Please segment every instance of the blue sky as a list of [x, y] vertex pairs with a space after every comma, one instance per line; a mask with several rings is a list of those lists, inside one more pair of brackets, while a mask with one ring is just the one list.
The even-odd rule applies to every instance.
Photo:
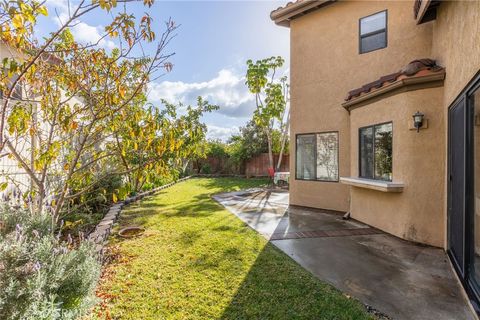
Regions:
[[[203, 117], [209, 128], [209, 137], [226, 139], [250, 118], [255, 107], [253, 97], [244, 86], [245, 63], [247, 59], [259, 59], [275, 55], [281, 55], [288, 61], [282, 72], [288, 74], [289, 48], [289, 28], [276, 26], [268, 17], [272, 10], [285, 4], [284, 1], [157, 1], [148, 9], [138, 4], [129, 5], [129, 11], [140, 17], [146, 9], [153, 18], [157, 34], [161, 33], [162, 23], [171, 17], [180, 26], [175, 37], [166, 51], [175, 53], [171, 60], [174, 65], [172, 72], [151, 84], [149, 90], [149, 99], [154, 103], [158, 103], [161, 97], [173, 102], [195, 103], [196, 96], [201, 95], [221, 107], [219, 111]], [[103, 12], [95, 11], [82, 18], [81, 22], [72, 31], [77, 40], [84, 42], [94, 41], [102, 32], [107, 20]], [[58, 21], [57, 13], [60, 17], [66, 12], [66, 0], [48, 0], [50, 16], [40, 21], [39, 27], [42, 31], [51, 30]], [[102, 46], [109, 48], [115, 46], [111, 40], [101, 41]]]

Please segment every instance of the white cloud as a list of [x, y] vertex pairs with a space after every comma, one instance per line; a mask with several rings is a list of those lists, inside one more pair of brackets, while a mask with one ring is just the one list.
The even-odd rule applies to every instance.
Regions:
[[173, 103], [178, 102], [195, 105], [197, 96], [202, 96], [211, 103], [219, 105], [220, 109], [216, 112], [234, 118], [245, 118], [251, 116], [255, 107], [254, 97], [248, 90], [245, 84], [245, 78], [228, 69], [221, 69], [215, 77], [207, 81], [201, 82], [191, 82], [175, 81], [177, 82], [166, 81], [151, 84], [149, 90], [149, 100], [157, 102], [163, 99]]
[[56, 9], [61, 12], [67, 12], [68, 10], [68, 4], [67, 0], [47, 0], [46, 3], [50, 8]]
[[[81, 21], [73, 21], [73, 25], [70, 29], [76, 41], [85, 44], [95, 44], [98, 42], [99, 46], [109, 49], [113, 49], [115, 47], [115, 43], [107, 38], [101, 39], [103, 34], [105, 34], [104, 26], [101, 25], [93, 26]], [[67, 21], [69, 17], [69, 8], [67, 0], [47, 0], [47, 4], [51, 12], [50, 15], [56, 24], [59, 26]], [[71, 3], [71, 9], [75, 9], [76, 5]]]
[[223, 141], [227, 141], [232, 135], [233, 134], [235, 134], [239, 132], [239, 128], [235, 126], [231, 127], [223, 127], [212, 125], [207, 125], [208, 129], [207, 136], [208, 139], [219, 139]]
[[87, 44], [95, 44], [98, 42], [99, 46], [109, 49], [115, 48], [115, 43], [107, 38], [100, 39], [105, 32], [104, 27], [100, 26], [95, 27], [87, 24], [82, 21], [70, 29], [76, 41]]

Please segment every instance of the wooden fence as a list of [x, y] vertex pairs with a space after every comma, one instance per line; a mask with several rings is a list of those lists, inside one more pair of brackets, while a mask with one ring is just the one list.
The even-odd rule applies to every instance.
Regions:
[[[263, 153], [247, 161], [245, 165], [245, 174], [247, 177], [251, 177], [268, 176], [269, 160], [268, 153]], [[282, 155], [282, 161], [281, 166], [279, 171], [285, 172], [283, 171], [289, 172], [289, 155]], [[279, 155], [274, 155], [274, 167], [276, 167], [278, 161]]]
[[[248, 177], [259, 177], [268, 176], [268, 170], [269, 164], [268, 157], [268, 153], [262, 153], [245, 162], [240, 165], [233, 165], [229, 158], [224, 158], [208, 157], [199, 161], [192, 163], [192, 167], [193, 173], [213, 174], [240, 175], [244, 175]], [[289, 171], [289, 155], [283, 155], [281, 167], [279, 171]], [[276, 167], [279, 155], [274, 155], [274, 167]], [[208, 172], [202, 172], [202, 167], [208, 166]]]

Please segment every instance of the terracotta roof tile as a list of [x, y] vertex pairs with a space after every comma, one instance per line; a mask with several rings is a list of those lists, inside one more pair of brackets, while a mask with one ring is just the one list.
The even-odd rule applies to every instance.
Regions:
[[298, 0], [294, 1], [291, 1], [286, 4], [286, 5], [278, 7], [278, 8], [272, 11], [272, 13], [273, 13], [280, 10], [284, 9], [294, 4], [295, 4], [305, 1], [309, 1], [307, 0]]
[[443, 72], [444, 68], [437, 65], [435, 60], [429, 59], [418, 59], [420, 60], [415, 60], [406, 65], [403, 69], [397, 72], [386, 75], [381, 77], [377, 80], [366, 84], [359, 88], [349, 91], [345, 101], [349, 101], [362, 95], [371, 92], [380, 88], [388, 86], [396, 82], [406, 78], [416, 77], [420, 77], [428, 75], [439, 72]]

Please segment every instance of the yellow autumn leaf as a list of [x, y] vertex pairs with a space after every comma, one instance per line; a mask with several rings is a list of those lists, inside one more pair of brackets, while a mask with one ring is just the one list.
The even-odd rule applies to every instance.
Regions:
[[38, 12], [43, 15], [46, 16], [48, 16], [48, 10], [46, 6], [42, 6], [38, 8]]
[[12, 19], [12, 23], [15, 28], [18, 29], [23, 28], [24, 19], [22, 15], [20, 14], [15, 14]]
[[122, 99], [126, 98], [125, 97], [125, 91], [124, 87], [120, 86], [119, 89], [119, 94]]
[[112, 199], [114, 203], [116, 203], [118, 199], [116, 194], [114, 192], [112, 195]]

